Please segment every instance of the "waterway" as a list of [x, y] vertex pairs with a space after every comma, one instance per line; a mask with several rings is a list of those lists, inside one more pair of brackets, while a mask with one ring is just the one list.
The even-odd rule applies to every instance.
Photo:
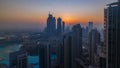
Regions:
[[[18, 51], [22, 45], [23, 44], [14, 43], [10, 43], [8, 44], [9, 43], [0, 45], [0, 64], [4, 64], [8, 66], [9, 66], [9, 54], [12, 52]], [[37, 63], [38, 64], [39, 60], [39, 57], [37, 56], [28, 56], [28, 63], [31, 64], [36, 64]], [[39, 66], [40, 65], [36, 65], [36, 66], [33, 67], [35, 68], [39, 68]]]
[[[7, 44], [9, 43], [0, 45], [0, 64], [4, 64], [8, 66], [9, 66], [9, 54], [12, 52], [18, 51], [22, 45], [23, 44], [13, 43]], [[39, 61], [39, 57], [37, 56], [28, 56], [28, 64], [38, 64], [33, 67], [35, 68], [39, 68], [39, 64], [38, 66]], [[51, 58], [52, 59], [56, 59], [58, 57], [56, 55], [52, 55]]]

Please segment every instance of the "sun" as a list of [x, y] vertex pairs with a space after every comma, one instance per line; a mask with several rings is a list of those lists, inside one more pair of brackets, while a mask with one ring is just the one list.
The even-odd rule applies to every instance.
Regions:
[[64, 16], [63, 21], [67, 22], [71, 22], [72, 18], [71, 20], [71, 17], [65, 17]]
[[72, 22], [73, 18], [71, 14], [67, 13], [66, 13], [62, 15], [62, 19], [66, 24], [70, 24], [68, 23]]

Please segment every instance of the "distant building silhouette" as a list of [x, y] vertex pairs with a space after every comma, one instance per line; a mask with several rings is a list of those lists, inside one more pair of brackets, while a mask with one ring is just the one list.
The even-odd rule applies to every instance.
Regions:
[[65, 31], [65, 22], [63, 20], [62, 25], [62, 33], [66, 32]]
[[51, 36], [51, 35], [55, 35], [56, 29], [56, 20], [54, 16], [53, 18], [53, 15], [49, 13], [49, 15], [47, 21], [47, 25], [46, 30], [47, 34]]
[[87, 26], [85, 29], [83, 26], [82, 31], [82, 39], [83, 43], [87, 43], [88, 41], [88, 31]]
[[62, 19], [59, 17], [57, 20], [57, 35], [61, 35], [62, 31]]
[[108, 4], [108, 6], [105, 10], [105, 22], [106, 30], [106, 34], [107, 38], [106, 36], [106, 42], [105, 40], [107, 47], [106, 45], [107, 51], [106, 50], [107, 54], [106, 59], [107, 63], [106, 61], [107, 65], [106, 63], [106, 68], [120, 68], [120, 0], [117, 0], [119, 1], [114, 3]]
[[88, 22], [88, 33], [92, 31], [91, 30], [93, 29], [93, 22]]
[[53, 15], [49, 13], [47, 20], [47, 24], [45, 29], [44, 29], [47, 35], [50, 36], [59, 36], [63, 34], [65, 30], [65, 22], [62, 22], [62, 19], [59, 17], [57, 20], [57, 26], [56, 23], [56, 19], [57, 18], [53, 17]]
[[25, 51], [18, 51], [16, 52], [10, 53], [10, 58], [9, 56], [10, 62], [10, 68], [27, 68], [28, 64], [27, 61], [28, 63], [27, 58], [27, 52]]

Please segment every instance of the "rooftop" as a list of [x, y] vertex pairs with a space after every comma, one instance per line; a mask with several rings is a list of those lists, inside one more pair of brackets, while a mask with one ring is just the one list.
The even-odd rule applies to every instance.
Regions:
[[106, 4], [109, 6], [120, 5], [120, 0], [117, 1], [119, 2], [110, 3], [112, 4]]

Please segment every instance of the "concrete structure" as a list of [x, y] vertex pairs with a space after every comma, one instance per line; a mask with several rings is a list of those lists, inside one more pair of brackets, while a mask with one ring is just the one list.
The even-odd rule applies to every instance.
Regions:
[[105, 22], [106, 30], [106, 34], [107, 38], [106, 36], [106, 42], [105, 40], [106, 44], [106, 49], [107, 47], [106, 51], [107, 49], [106, 54], [107, 52], [106, 61], [106, 68], [120, 68], [120, 0], [119, 1], [114, 3], [108, 4], [108, 6], [105, 10]]
[[92, 31], [91, 30], [93, 29], [93, 22], [88, 22], [88, 33]]
[[93, 29], [89, 34], [89, 55], [90, 61], [89, 59], [90, 65], [95, 65], [95, 55], [97, 55], [97, 47], [100, 43], [100, 33], [96, 30], [98, 29]]
[[10, 59], [9, 57], [10, 61], [10, 68], [27, 68], [28, 64], [27, 57], [27, 52], [25, 51], [18, 51], [16, 52], [10, 53]]
[[72, 29], [72, 32], [69, 33], [64, 36], [64, 68], [77, 68], [77, 66], [76, 59], [80, 57], [82, 54], [82, 29], [80, 25], [81, 24], [76, 24], [78, 25], [74, 25]]
[[71, 60], [72, 56], [71, 58], [72, 54], [72, 47], [71, 49], [72, 45], [72, 36], [69, 34], [68, 34], [64, 36], [64, 42], [63, 40], [64, 46], [64, 68], [72, 68], [72, 58]]
[[39, 59], [40, 57], [39, 61], [39, 65], [40, 67], [38, 68], [51, 68], [51, 57], [50, 46], [46, 44], [42, 43], [43, 44], [39, 44]]

